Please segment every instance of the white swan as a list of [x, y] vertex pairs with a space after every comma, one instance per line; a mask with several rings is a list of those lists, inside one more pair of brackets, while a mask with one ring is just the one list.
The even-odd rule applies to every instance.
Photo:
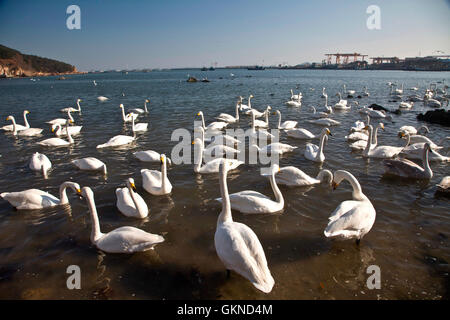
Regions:
[[67, 136], [67, 131], [69, 131], [72, 136], [75, 135], [79, 134], [81, 132], [82, 126], [70, 126], [62, 128], [63, 127], [59, 124], [55, 124], [53, 125], [52, 126], [52, 132], [55, 132], [55, 134], [57, 137], [62, 136]]
[[141, 172], [143, 183], [143, 188], [149, 193], [153, 195], [162, 195], [169, 194], [172, 190], [172, 185], [169, 180], [167, 176], [166, 156], [163, 153], [160, 158], [161, 166], [161, 171], [154, 170], [142, 169]]
[[442, 178], [439, 184], [435, 185], [437, 186], [437, 192], [443, 193], [448, 195], [450, 192], [450, 176], [446, 176]]
[[228, 114], [224, 113], [218, 114], [220, 115], [216, 117], [217, 120], [229, 123], [234, 123], [239, 121], [239, 100], [236, 104], [235, 109], [235, 117], [232, 116]]
[[128, 226], [118, 228], [105, 234], [101, 232], [93, 191], [88, 187], [83, 187], [82, 192], [83, 197], [85, 197], [87, 201], [91, 217], [92, 229], [90, 239], [92, 243], [99, 249], [105, 252], [112, 253], [128, 253], [139, 252], [154, 249], [154, 246], [160, 243], [164, 242], [164, 238], [159, 235], [149, 233], [137, 228]]
[[[17, 124], [16, 125], [16, 131], [19, 131], [24, 130], [30, 128], [30, 126], [27, 119], [27, 115], [29, 112], [28, 110], [24, 110], [23, 112], [24, 126]], [[13, 132], [14, 130], [14, 125], [12, 124], [8, 125], [6, 125], [1, 128], [2, 130], [7, 131]]]
[[[266, 130], [264, 129], [260, 129], [256, 130], [256, 122], [255, 117], [253, 111], [251, 114], [251, 125], [252, 123], [251, 131], [251, 135], [253, 138], [257, 138], [259, 137], [261, 139], [274, 138], [274, 135], [273, 135]], [[266, 113], [266, 118], [268, 122], [268, 116]]]
[[70, 162], [75, 165], [78, 169], [86, 171], [102, 171], [105, 176], [107, 173], [107, 169], [106, 164], [96, 158], [92, 157], [88, 157], [86, 158], [85, 158], [73, 160]]
[[325, 92], [326, 88], [324, 86], [322, 89], [322, 95], [321, 96], [322, 98], [326, 98], [327, 97], [327, 93]]
[[105, 143], [103, 144], [97, 145], [96, 149], [104, 148], [115, 147], [129, 145], [133, 143], [136, 139], [136, 136], [134, 130], [134, 119], [132, 119], [132, 128], [133, 136], [123, 135], [118, 135], [111, 138]]
[[120, 212], [126, 216], [136, 218], [142, 219], [148, 216], [149, 210], [147, 205], [143, 198], [139, 195], [136, 191], [135, 183], [133, 178], [128, 178], [126, 182], [126, 188], [116, 188], [116, 194], [117, 200], [116, 205]]
[[252, 109], [251, 104], [251, 100], [254, 96], [250, 94], [249, 98], [248, 99], [248, 105], [242, 104], [242, 101], [243, 97], [239, 97], [240, 99], [240, 111], [243, 111]]
[[288, 166], [280, 169], [280, 170], [276, 176], [276, 182], [279, 184], [291, 186], [308, 186], [322, 183], [331, 184], [333, 177], [331, 171], [325, 169], [320, 171], [316, 178], [311, 177], [301, 170], [293, 166]]
[[399, 105], [399, 109], [411, 109], [413, 107], [414, 103], [414, 102], [409, 103], [407, 102], [401, 102]]
[[278, 110], [277, 109], [275, 113], [273, 113], [274, 115], [277, 114], [278, 116], [278, 123], [277, 128], [280, 129], [287, 130], [295, 128], [298, 122], [296, 121], [283, 121], [285, 122], [281, 123], [281, 112]]
[[81, 109], [80, 102], [82, 101], [81, 99], [77, 99], [76, 103], [78, 108], [77, 109], [70, 107], [61, 109], [60, 112], [66, 112], [70, 111], [71, 112], [77, 112], [81, 113]]
[[253, 109], [251, 110], [252, 118], [253, 126], [257, 128], [268, 128], [269, 126], [269, 119], [268, 121], [269, 113], [268, 111], [270, 107], [271, 106], [267, 106], [268, 109], [265, 114], [265, 121], [259, 120], [253, 120], [256, 117], [254, 111], [253, 113]]
[[351, 183], [353, 189], [352, 196], [353, 200], [343, 201], [333, 212], [329, 218], [329, 222], [323, 234], [327, 237], [341, 237], [345, 239], [356, 239], [356, 243], [359, 244], [360, 240], [370, 231], [375, 221], [376, 215], [375, 209], [370, 201], [363, 193], [360, 185], [356, 178], [348, 171], [339, 170], [334, 173], [333, 185], [334, 190], [344, 179]]
[[347, 100], [343, 100], [340, 92], [339, 92], [335, 95], [339, 97], [339, 99], [338, 104], [345, 105], [347, 105]]
[[[406, 137], [407, 141], [406, 145], [401, 151], [401, 155], [409, 159], [418, 159], [418, 160], [422, 159], [423, 151], [427, 143], [418, 143], [410, 144], [410, 136], [408, 133], [404, 134], [403, 132], [399, 134], [402, 138]], [[428, 155], [429, 161], [450, 162], [450, 157], [444, 156], [440, 154], [436, 151], [432, 149], [434, 151]], [[429, 143], [427, 144], [431, 147]]]
[[343, 86], [344, 90], [344, 94], [345, 93], [351, 96], [355, 95], [356, 91], [354, 90], [347, 90], [346, 85], [345, 83]]
[[200, 116], [202, 120], [202, 126], [205, 131], [217, 130], [221, 130], [225, 128], [228, 124], [227, 122], [220, 121], [216, 121], [211, 123], [207, 126], [205, 126], [205, 122], [203, 112], [201, 111], [200, 110], [197, 114], [197, 116]]
[[69, 110], [67, 111], [68, 117], [68, 119], [63, 119], [65, 118], [58, 118], [45, 122], [48, 124], [53, 125], [60, 124], [61, 126], [66, 124], [67, 120], [69, 119], [70, 120], [73, 122], [74, 122], [74, 120], [71, 114], [71, 111]]
[[401, 133], [402, 132], [406, 134], [407, 133], [411, 135], [417, 135], [423, 128], [425, 132], [429, 133], [429, 130], [427, 126], [422, 126], [418, 129], [412, 126], [408, 126], [406, 125], [401, 127], [400, 126], [399, 133]]
[[291, 89], [290, 92], [291, 92], [291, 96], [290, 99], [293, 100], [301, 100], [302, 98], [302, 94], [300, 91], [298, 95], [296, 95], [293, 93], [293, 89]]
[[447, 140], [449, 140], [450, 138], [450, 136], [444, 137], [436, 144], [430, 139], [428, 137], [421, 135], [410, 135], [410, 144], [421, 143], [429, 143], [432, 149], [434, 150], [438, 150], [443, 148], [442, 144]]
[[[366, 147], [368, 138], [370, 138], [366, 135], [361, 133], [362, 132], [357, 132], [353, 134], [360, 134], [363, 138], [354, 142], [351, 145], [350, 143], [350, 148], [354, 150], [364, 150]], [[372, 138], [372, 147], [375, 147], [377, 144], [377, 139], [378, 129], [381, 128], [384, 132], [384, 125], [383, 123], [379, 123], [379, 124], [376, 128], [374, 134]]]
[[270, 111], [272, 109], [271, 106], [267, 106], [265, 111], [263, 112], [261, 112], [253, 108], [245, 112], [245, 114], [249, 115], [253, 112], [255, 116], [255, 118], [259, 118], [266, 115], [266, 113]]
[[13, 135], [26, 136], [37, 136], [42, 134], [43, 129], [37, 128], [29, 128], [22, 130], [18, 131], [17, 129], [17, 125], [13, 116], [12, 117], [11, 115], [7, 117], [6, 120], [11, 120], [13, 124]]
[[366, 97], [370, 96], [370, 92], [369, 94], [368, 90], [366, 86], [364, 86], [363, 96], [367, 96]]
[[107, 99], [108, 101], [108, 98], [104, 96], [98, 96], [97, 99], [98, 100], [102, 102], [106, 101]]
[[330, 115], [329, 114], [328, 112], [317, 112], [315, 107], [314, 106], [310, 106], [311, 110], [312, 108], [313, 114], [312, 112], [312, 117], [317, 118], [326, 118]]
[[134, 121], [135, 120], [132, 120], [133, 130], [135, 132], [144, 132], [148, 131], [148, 123], [139, 123], [135, 124]]
[[295, 150], [297, 147], [291, 146], [292, 145], [276, 142], [274, 142], [261, 148], [257, 145], [256, 144], [250, 145], [254, 148], [256, 148], [259, 153], [262, 153], [267, 155], [272, 154], [276, 154], [280, 155], [287, 152], [291, 152]]
[[336, 96], [339, 96], [339, 102], [338, 102], [334, 105], [334, 109], [339, 110], [349, 110], [351, 107], [347, 105], [347, 100], [342, 100], [341, 98], [341, 94], [339, 93], [337, 93]]
[[[275, 201], [268, 197], [256, 191], [247, 190], [235, 193], [229, 195], [229, 200], [231, 205], [231, 209], [250, 214], [273, 213], [280, 212], [284, 207], [284, 199], [277, 185], [275, 178], [275, 174], [279, 172], [280, 168], [276, 163], [270, 169], [270, 183], [276, 200]], [[222, 202], [222, 198], [217, 198], [216, 201]]]
[[430, 179], [433, 177], [433, 173], [429, 165], [428, 157], [428, 153], [433, 151], [428, 143], [425, 143], [422, 153], [422, 162], [423, 168], [411, 161], [406, 159], [394, 159], [384, 160], [384, 164], [386, 168], [385, 174], [393, 175], [402, 177], [406, 178], [425, 179]]
[[306, 146], [304, 154], [305, 158], [311, 161], [318, 162], [324, 162], [325, 160], [325, 156], [323, 152], [324, 144], [325, 144], [325, 140], [328, 140], [328, 135], [332, 136], [331, 131], [327, 128], [324, 129], [321, 134], [319, 146], [309, 143], [306, 144]]
[[[301, 102], [302, 97], [299, 93], [299, 95], [292, 95], [290, 100], [285, 103], [286, 105], [296, 107], [300, 107], [302, 103]], [[292, 90], [291, 91], [292, 93]], [[297, 98], [294, 98], [295, 97]]]
[[121, 107], [122, 117], [123, 122], [132, 122], [132, 121], [137, 119], [138, 115], [139, 114], [133, 113], [129, 113], [125, 115], [124, 106], [125, 105], [121, 104], [119, 106], [120, 109]]
[[203, 128], [202, 127], [198, 127], [193, 130], [196, 131], [200, 131], [201, 135], [201, 139], [203, 147], [203, 156], [207, 155], [212, 156], [219, 157], [223, 157], [225, 154], [228, 157], [234, 156], [236, 154], [240, 153], [240, 151], [234, 148], [234, 143], [232, 147], [223, 144], [219, 144], [219, 142], [215, 142], [205, 147], [205, 133]]
[[71, 182], [65, 182], [60, 185], [59, 192], [60, 199], [59, 199], [47, 192], [42, 191], [38, 189], [29, 189], [24, 191], [18, 192], [5, 192], [0, 194], [0, 196], [11, 204], [11, 205], [19, 210], [30, 210], [39, 209], [61, 205], [65, 205], [69, 203], [66, 191], [68, 187], [70, 188], [79, 194], [81, 193], [80, 187], [77, 183]]
[[340, 122], [329, 118], [319, 118], [321, 119], [309, 120], [307, 121], [310, 123], [312, 123], [317, 125], [326, 126], [333, 126], [340, 125]]
[[51, 169], [52, 165], [50, 161], [46, 155], [35, 152], [32, 156], [29, 163], [29, 168], [34, 171], [41, 171], [45, 179], [49, 178], [48, 177], [48, 171]]
[[[37, 143], [40, 145], [49, 147], [68, 146], [69, 146], [74, 143], [74, 141], [70, 133], [70, 129], [67, 133], [68, 141], [64, 140], [60, 138], [52, 138], [46, 139]], [[69, 122], [71, 122], [71, 120], [66, 120], [66, 128], [70, 127], [69, 126]], [[54, 130], [55, 129], [52, 129], [52, 133]]]
[[128, 111], [130, 112], [140, 114], [148, 113], [147, 104], [148, 103], [150, 103], [150, 100], [146, 99], [144, 103], [144, 109], [140, 108], [135, 108]]
[[[155, 151], [151, 150], [146, 150], [148, 151], [142, 151], [134, 152], [133, 155], [138, 159], [143, 162], [160, 162], [161, 156], [161, 154]], [[172, 163], [170, 159], [171, 158], [166, 157], [167, 160], [169, 165], [173, 164]]]
[[[219, 168], [222, 158], [217, 158], [210, 161], [206, 163], [202, 166], [203, 157], [204, 149], [202, 141], [198, 137], [191, 143], [194, 145], [198, 145], [198, 148], [195, 148], [196, 152], [197, 152], [194, 158], [195, 160], [196, 158], [198, 162], [194, 164], [194, 172], [199, 173], [215, 173], [219, 172]], [[235, 169], [244, 162], [234, 159], [226, 159], [230, 164], [230, 170]]]
[[374, 146], [372, 142], [373, 138], [373, 129], [372, 124], [365, 128], [369, 130], [369, 138], [366, 143], [366, 146], [363, 153], [363, 157], [376, 158], [392, 158], [399, 154], [404, 148], [405, 147], [383, 146]]
[[216, 230], [214, 238], [215, 247], [218, 257], [226, 267], [227, 271], [232, 270], [249, 280], [257, 289], [265, 293], [269, 293], [272, 289], [275, 282], [267, 265], [267, 261], [261, 244], [257, 236], [249, 227], [244, 224], [233, 221], [232, 217], [231, 208], [226, 179], [228, 169], [225, 160], [220, 167], [220, 187], [221, 195], [224, 200], [222, 204], [222, 210], [218, 218]]

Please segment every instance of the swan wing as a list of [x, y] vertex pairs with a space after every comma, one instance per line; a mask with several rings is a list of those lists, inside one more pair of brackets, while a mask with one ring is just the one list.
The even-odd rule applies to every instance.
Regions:
[[7, 192], [0, 194], [0, 196], [9, 202], [13, 206], [20, 210], [21, 209], [39, 209], [47, 207], [55, 206], [60, 204], [60, 200], [52, 195], [46, 192], [36, 189], [30, 189], [25, 191], [17, 192]]
[[215, 235], [215, 245], [218, 256], [224, 264], [228, 270], [233, 270], [247, 279], [258, 289], [266, 293], [271, 291], [274, 284], [274, 280], [268, 268], [264, 251], [260, 242], [255, 233], [247, 226], [243, 224], [235, 222], [227, 222], [217, 227]]
[[311, 177], [298, 168], [292, 166], [288, 166], [280, 169], [280, 170], [276, 175], [276, 181], [281, 184], [294, 186], [301, 186], [315, 184], [320, 183], [320, 181], [316, 179]]
[[424, 175], [424, 170], [420, 166], [413, 162], [409, 160], [405, 159], [393, 159], [391, 160], [384, 160], [383, 164], [385, 165], [386, 169], [386, 173], [388, 173], [403, 177], [420, 177]]
[[105, 252], [116, 253], [130, 253], [144, 251], [151, 249], [157, 244], [163, 242], [164, 238], [159, 235], [149, 233], [137, 228], [126, 226], [114, 230], [102, 236], [96, 243], [97, 247]]

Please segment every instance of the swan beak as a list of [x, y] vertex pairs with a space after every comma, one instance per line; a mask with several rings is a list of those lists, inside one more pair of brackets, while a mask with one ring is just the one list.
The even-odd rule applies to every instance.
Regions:
[[339, 184], [333, 181], [332, 184], [333, 190], [335, 190], [339, 185]]
[[24, 112], [27, 114], [31, 113], [27, 110]]
[[273, 112], [272, 115], [276, 115], [276, 112]]
[[197, 113], [197, 116], [200, 116], [200, 113]]
[[54, 132], [54, 128], [52, 126], [52, 134]]
[[136, 192], [137, 190], [134, 183], [131, 183], [131, 186], [132, 190]]
[[190, 144], [194, 145], [195, 143], [195, 141], [191, 141], [193, 142]]
[[76, 191], [78, 195], [82, 196], [82, 192], [81, 189], [77, 188]]

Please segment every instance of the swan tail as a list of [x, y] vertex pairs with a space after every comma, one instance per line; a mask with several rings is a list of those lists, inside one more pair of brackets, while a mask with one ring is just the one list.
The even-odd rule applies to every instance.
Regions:
[[265, 293], [269, 293], [271, 292], [275, 282], [272, 276], [271, 277], [270, 273], [268, 279], [264, 279], [267, 281], [260, 283], [256, 282], [252, 282], [252, 283], [254, 286], [256, 288], [261, 291]]

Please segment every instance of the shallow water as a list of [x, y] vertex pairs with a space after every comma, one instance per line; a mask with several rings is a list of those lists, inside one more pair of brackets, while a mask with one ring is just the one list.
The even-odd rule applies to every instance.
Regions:
[[[450, 231], [449, 200], [435, 196], [436, 185], [443, 176], [450, 174], [447, 164], [432, 163], [434, 177], [429, 183], [384, 178], [382, 160], [365, 160], [360, 153], [352, 153], [344, 137], [353, 123], [362, 117], [355, 111], [337, 113], [331, 117], [343, 123], [330, 129], [333, 134], [325, 148], [326, 160], [322, 167], [332, 170], [345, 169], [353, 173], [376, 209], [377, 217], [374, 226], [358, 247], [351, 241], [328, 240], [323, 234], [329, 215], [339, 203], [351, 197], [351, 186], [345, 182], [335, 191], [323, 185], [311, 189], [280, 187], [286, 202], [283, 214], [254, 216], [233, 212], [233, 220], [245, 223], [253, 229], [262, 243], [275, 284], [272, 292], [266, 295], [258, 291], [246, 280], [234, 273], [229, 280], [214, 248], [214, 233], [221, 206], [214, 199], [220, 196], [217, 175], [194, 175], [193, 165], [169, 166], [168, 176], [174, 188], [170, 196], [151, 196], [142, 189], [140, 168], [158, 169], [160, 165], [143, 163], [132, 157], [132, 152], [151, 149], [170, 155], [175, 142], [170, 141], [173, 129], [185, 128], [192, 132], [196, 112], [203, 110], [207, 124], [222, 111], [233, 115], [236, 96], [253, 94], [252, 106], [262, 111], [268, 104], [282, 112], [282, 120], [299, 120], [299, 125], [317, 134], [323, 128], [306, 122], [310, 117], [309, 105], [322, 106], [321, 89], [326, 86], [330, 105], [338, 100], [334, 95], [346, 83], [348, 89], [361, 91], [365, 84], [371, 94], [369, 98], [356, 99], [363, 105], [375, 103], [394, 109], [399, 103], [388, 102], [388, 81], [405, 84], [405, 95], [412, 94], [407, 88], [417, 86], [421, 95], [430, 82], [443, 81], [450, 82], [450, 73], [437, 72], [273, 70], [257, 71], [238, 70], [194, 71], [190, 70], [146, 73], [118, 73], [69, 76], [64, 82], [50, 76], [34, 82], [27, 79], [0, 80], [0, 115], [3, 120], [11, 113], [22, 124], [22, 110], [28, 108], [31, 127], [46, 128], [42, 137], [16, 139], [10, 134], [0, 133], [0, 192], [38, 188], [58, 196], [58, 187], [63, 181], [71, 180], [93, 188], [103, 233], [126, 224], [165, 236], [165, 241], [153, 251], [129, 255], [103, 254], [90, 244], [90, 222], [86, 203], [69, 192], [71, 207], [29, 212], [16, 211], [5, 200], [0, 200], [0, 298], [89, 299], [182, 299], [438, 299], [449, 296]], [[122, 123], [119, 104], [123, 103], [126, 109], [141, 107], [146, 97], [151, 99], [149, 116], [139, 118], [138, 122], [149, 121], [149, 129], [131, 149], [98, 151], [95, 146], [118, 134], [130, 132]], [[36, 142], [52, 136], [45, 121], [66, 116], [58, 110], [75, 104], [76, 97], [82, 99], [82, 115], [74, 114], [76, 124], [84, 126], [73, 147], [52, 149], [37, 146]], [[151, 215], [142, 221], [124, 217], [115, 206], [115, 189], [133, 176], [139, 191], [149, 205]], [[260, 166], [246, 164], [227, 176], [230, 193], [248, 189], [272, 195], [268, 180], [258, 174]], [[404, 145], [395, 133], [401, 125], [420, 126], [415, 115], [429, 109], [417, 102], [412, 110], [393, 116], [393, 121], [385, 123], [386, 131], [379, 134], [379, 145]], [[306, 142], [289, 138], [282, 134], [281, 141], [300, 147], [294, 152], [281, 158], [280, 166], [295, 165], [314, 177], [321, 167], [305, 159], [303, 153]], [[100, 174], [78, 171], [69, 161], [86, 156], [98, 157], [108, 165], [107, 181]], [[47, 180], [29, 170], [27, 161], [35, 151], [46, 153], [54, 166]], [[79, 265], [82, 273], [81, 290], [68, 290], [66, 268], [70, 265]], [[366, 285], [368, 265], [378, 265], [381, 271], [381, 289], [369, 290]], [[283, 105], [290, 95], [290, 89], [303, 92], [303, 107], [294, 108]], [[431, 132], [428, 136], [435, 142], [450, 134], [450, 129], [428, 123]], [[187, 73], [197, 77], [208, 76], [210, 83], [185, 83]], [[239, 127], [249, 128], [249, 119], [243, 114]], [[96, 101], [99, 95], [110, 97], [107, 102]], [[271, 127], [277, 124], [277, 116], [270, 116]]]

